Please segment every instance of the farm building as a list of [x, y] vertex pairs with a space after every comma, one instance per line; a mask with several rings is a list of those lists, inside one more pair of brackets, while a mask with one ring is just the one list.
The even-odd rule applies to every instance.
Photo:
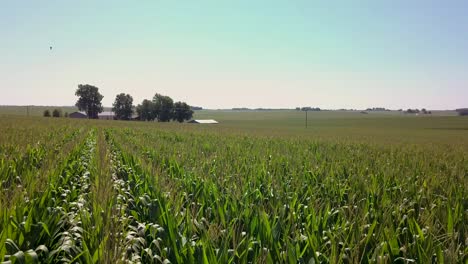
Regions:
[[68, 117], [73, 118], [87, 118], [87, 116], [85, 112], [72, 112], [74, 113], [70, 113], [68, 116]]
[[[115, 116], [113, 112], [106, 111], [108, 112], [103, 112], [98, 114], [98, 119], [109, 120], [113, 120]], [[74, 112], [68, 115], [70, 116], [68, 117], [73, 118], [87, 118], [87, 114], [84, 112]]]
[[203, 124], [218, 124], [218, 122], [216, 120], [210, 119], [199, 120], [201, 119], [197, 120], [192, 120], [187, 123]]
[[108, 111], [103, 112], [98, 114], [98, 119], [110, 120], [114, 120], [115, 115], [113, 114], [115, 113]]

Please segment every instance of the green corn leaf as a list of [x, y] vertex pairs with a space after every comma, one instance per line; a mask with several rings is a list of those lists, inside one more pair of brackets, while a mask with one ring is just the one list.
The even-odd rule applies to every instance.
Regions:
[[444, 261], [444, 254], [440, 246], [438, 246], [437, 249], [437, 262], [438, 264], [442, 264], [446, 263]]
[[44, 222], [39, 222], [39, 225], [40, 223], [43, 229], [50, 238], [50, 235], [51, 237], [50, 232], [48, 228], [47, 224], [43, 223]]
[[447, 232], [448, 234], [452, 234], [453, 232], [454, 224], [453, 220], [452, 211], [450, 205], [448, 205], [447, 208]]
[[39, 263], [39, 258], [36, 252], [32, 250], [29, 250], [25, 252], [26, 259], [26, 263]]
[[34, 210], [30, 210], [30, 211], [24, 226], [26, 234], [27, 232], [28, 234], [31, 230], [31, 226], [32, 226]]
[[17, 252], [11, 256], [11, 260], [12, 259], [14, 263], [22, 264], [26, 264], [26, 257], [23, 251], [19, 251]]
[[416, 229], [420, 239], [423, 241], [425, 240], [425, 238], [424, 234], [421, 229], [419, 225], [416, 221], [417, 220], [413, 219], [413, 225], [414, 225]]

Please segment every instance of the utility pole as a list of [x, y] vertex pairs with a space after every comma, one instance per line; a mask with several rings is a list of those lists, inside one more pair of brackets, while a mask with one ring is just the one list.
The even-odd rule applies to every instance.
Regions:
[[306, 113], [305, 118], [305, 123], [307, 129], [308, 126], [308, 111], [306, 108], [305, 113]]
[[27, 116], [29, 116], [29, 105], [26, 106], [27, 112]]

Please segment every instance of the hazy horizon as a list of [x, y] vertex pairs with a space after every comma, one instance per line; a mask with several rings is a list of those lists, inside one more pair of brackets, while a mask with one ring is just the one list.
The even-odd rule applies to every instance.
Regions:
[[468, 4], [460, 1], [407, 1], [389, 2], [364, 1], [358, 6], [351, 3], [335, 4], [305, 1], [267, 1], [224, 3], [218, 1], [176, 2], [85, 1], [75, 2], [49, 1], [21, 1], [4, 3], [0, 12], [0, 88], [2, 92], [0, 105], [41, 105], [72, 106], [76, 101], [75, 91], [79, 83], [96, 85], [104, 96], [103, 105], [110, 107], [117, 94], [123, 92], [133, 95], [135, 105], [146, 99], [150, 99], [157, 92], [192, 105], [212, 109], [240, 107], [259, 108], [292, 108], [300, 106], [320, 107], [325, 109], [383, 107], [393, 109], [422, 108], [442, 110], [468, 107]]

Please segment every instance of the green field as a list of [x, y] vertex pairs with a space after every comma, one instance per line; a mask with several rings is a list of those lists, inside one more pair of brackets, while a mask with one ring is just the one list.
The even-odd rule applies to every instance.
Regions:
[[[78, 111], [78, 108], [74, 106], [32, 106], [34, 105], [26, 106], [10, 106], [0, 105], [0, 116], [43, 116], [44, 111], [48, 109], [51, 113], [55, 109], [61, 110], [62, 114]], [[104, 107], [104, 111], [111, 111], [111, 107]]]
[[[372, 112], [366, 115], [356, 111], [332, 111], [308, 112], [307, 130], [304, 111], [220, 111], [204, 110], [195, 112], [194, 119], [214, 119], [220, 121], [218, 130], [254, 134], [261, 134], [267, 136], [278, 136], [301, 137], [312, 139], [333, 139], [341, 141], [349, 140], [373, 143], [396, 144], [402, 143], [407, 144], [432, 144], [464, 145], [468, 144], [468, 118], [457, 116], [452, 112], [446, 111], [424, 116], [409, 115], [394, 111], [390, 112]], [[208, 130], [214, 130], [210, 126]]]
[[304, 111], [242, 111], [196, 111], [194, 118], [213, 118], [221, 123], [216, 125], [94, 120], [77, 120], [62, 118], [27, 117], [3, 112], [0, 121], [0, 260], [15, 263], [324, 263], [468, 263], [468, 118], [442, 113], [426, 116], [405, 115], [397, 112], [370, 113], [327, 111], [308, 113], [308, 127], [305, 128]]

